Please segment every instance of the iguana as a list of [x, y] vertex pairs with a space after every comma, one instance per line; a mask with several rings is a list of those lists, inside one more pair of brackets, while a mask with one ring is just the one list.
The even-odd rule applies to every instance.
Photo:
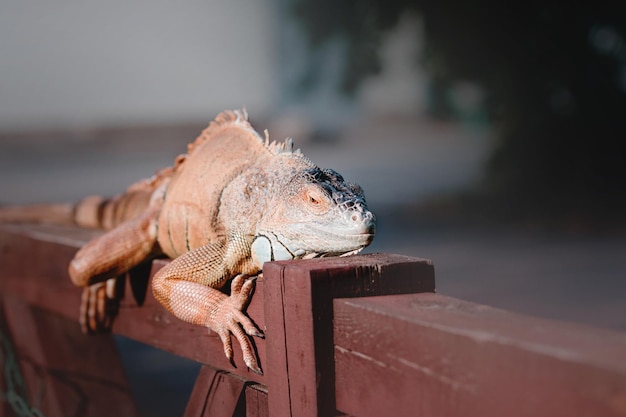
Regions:
[[[232, 362], [233, 354], [230, 333], [234, 335], [241, 346], [245, 363], [252, 371], [261, 372], [247, 335], [262, 337], [262, 333], [243, 312], [254, 285], [254, 277], [261, 272], [264, 262], [326, 256], [343, 256], [359, 252], [372, 241], [375, 233], [375, 217], [367, 207], [362, 189], [357, 185], [346, 182], [336, 171], [318, 168], [298, 150], [294, 150], [291, 138], [279, 143], [270, 141], [266, 130], [264, 139], [250, 126], [246, 111], [225, 111], [217, 116], [193, 143], [188, 145], [187, 154], [178, 156], [174, 165], [157, 172], [152, 178], [131, 185], [125, 192], [111, 199], [90, 196], [74, 205], [45, 205], [0, 210], [0, 221], [71, 221], [81, 226], [104, 228], [107, 232], [91, 240], [78, 251], [69, 266], [69, 275], [76, 286], [86, 287], [80, 321], [87, 330], [97, 330], [105, 314], [102, 305], [104, 282], [119, 276], [145, 260], [164, 255], [174, 259], [154, 276], [152, 286], [154, 297], [172, 314], [185, 321], [210, 328], [220, 336], [226, 357]], [[219, 290], [232, 278], [230, 296]]]

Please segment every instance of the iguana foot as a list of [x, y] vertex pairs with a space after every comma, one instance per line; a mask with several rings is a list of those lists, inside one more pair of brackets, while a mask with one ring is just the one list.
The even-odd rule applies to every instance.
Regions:
[[119, 295], [117, 289], [117, 278], [108, 279], [108, 280], [85, 287], [83, 290], [79, 320], [83, 333], [89, 334], [106, 332], [111, 330], [113, 321], [119, 310]]
[[217, 333], [222, 341], [226, 357], [233, 363], [233, 351], [230, 333], [232, 333], [238, 341], [241, 347], [244, 361], [248, 368], [254, 372], [262, 375], [262, 371], [258, 364], [255, 353], [250, 340], [246, 335], [260, 337], [264, 337], [263, 333], [257, 328], [250, 318], [245, 315], [242, 310], [246, 307], [250, 298], [255, 285], [256, 277], [249, 277], [245, 275], [239, 275], [232, 279], [230, 296], [223, 299], [212, 313], [209, 327]]

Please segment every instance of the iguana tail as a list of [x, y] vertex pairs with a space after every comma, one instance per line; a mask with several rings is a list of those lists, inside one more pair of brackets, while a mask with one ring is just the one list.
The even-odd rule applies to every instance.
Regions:
[[141, 214], [145, 209], [149, 201], [150, 193], [143, 190], [123, 193], [111, 199], [95, 196], [89, 196], [76, 203], [54, 204], [38, 204], [18, 206], [0, 206], [0, 223], [41, 223], [63, 225], [74, 225], [91, 228], [110, 229], [129, 219]]
[[11, 206], [0, 206], [0, 223], [36, 223], [67, 224], [74, 224], [73, 214], [74, 208], [74, 204], [31, 204], [33, 205]]
[[60, 203], [56, 204], [52, 203], [9, 206], [0, 206], [0, 223], [39, 223], [61, 225], [76, 225], [84, 227], [97, 228], [104, 228], [103, 221], [103, 214], [106, 206], [111, 204], [111, 201], [97, 196], [90, 196], [76, 203]]
[[96, 195], [87, 197], [76, 203], [54, 204], [38, 204], [18, 206], [0, 206], [0, 223], [42, 223], [62, 225], [72, 225], [109, 230], [124, 222], [139, 216], [143, 214], [150, 204], [153, 193], [160, 187], [166, 184], [179, 165], [184, 161], [185, 155], [180, 155], [176, 160], [174, 166], [165, 168], [158, 171], [150, 178], [139, 181], [133, 184], [123, 193], [111, 198], [106, 198]]

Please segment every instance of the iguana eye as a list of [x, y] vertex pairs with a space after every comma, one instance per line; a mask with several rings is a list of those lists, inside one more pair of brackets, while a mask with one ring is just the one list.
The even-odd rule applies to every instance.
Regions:
[[313, 187], [307, 187], [303, 192], [301, 196], [306, 204], [306, 207], [313, 213], [318, 214], [322, 214], [328, 211], [330, 207], [329, 206], [330, 203], [328, 199], [323, 193], [322, 191]]

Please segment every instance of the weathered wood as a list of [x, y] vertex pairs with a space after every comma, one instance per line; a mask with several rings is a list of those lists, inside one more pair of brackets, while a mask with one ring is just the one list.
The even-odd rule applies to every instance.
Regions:
[[0, 264], [3, 268], [0, 283], [0, 293], [14, 295], [32, 304], [75, 320], [77, 319], [80, 306], [81, 289], [77, 288], [71, 284], [67, 271], [67, 264], [76, 251], [94, 232], [77, 228], [59, 227], [39, 225], [35, 226], [26, 226], [0, 225]]
[[[20, 372], [24, 379], [25, 389], [20, 396], [32, 407], [40, 411], [47, 417], [80, 415], [85, 416], [137, 415], [129, 388], [122, 369], [114, 342], [110, 335], [100, 335], [92, 338], [83, 336], [73, 321], [28, 304], [12, 296], [4, 296], [2, 300], [2, 312], [6, 324], [3, 333], [8, 339], [19, 363]], [[15, 378], [18, 376], [3, 374], [3, 378]], [[3, 361], [8, 359], [2, 356]]]
[[187, 417], [246, 417], [245, 408], [243, 395], [245, 386], [245, 380], [230, 374], [205, 366], [203, 366], [198, 376], [190, 399], [187, 405], [184, 416]]
[[626, 334], [523, 316], [434, 294], [409, 295], [355, 299], [337, 299], [334, 303], [334, 353], [336, 368], [336, 402], [340, 411], [360, 416], [460, 416], [464, 415], [501, 416], [626, 416]]
[[[526, 317], [425, 292], [434, 291], [434, 274], [431, 262], [403, 256], [375, 255], [268, 263], [247, 312], [268, 337], [254, 340], [265, 376], [259, 376], [246, 370], [235, 340], [235, 368], [225, 359], [219, 338], [200, 327], [189, 325], [171, 316], [156, 301], [147, 287], [149, 268], [152, 274], [168, 261], [160, 260], [132, 272], [112, 331], [208, 365], [202, 369], [186, 412], [188, 416], [216, 415], [281, 416], [331, 416], [341, 413], [356, 416], [459, 416], [463, 415], [500, 416], [626, 416], [626, 335], [604, 330]], [[38, 401], [53, 415], [77, 410], [91, 416], [115, 406], [126, 407], [115, 415], [133, 415], [134, 409], [126, 404], [129, 395], [109, 335], [83, 336], [76, 322], [81, 290], [71, 285], [65, 269], [73, 254], [94, 233], [74, 228], [53, 228], [45, 226], [0, 226], [0, 306], [3, 312], [0, 326], [16, 343], [29, 393], [36, 393], [44, 383], [45, 393]], [[9, 409], [3, 404], [0, 415]]]
[[268, 366], [266, 383], [270, 387], [269, 404], [269, 415], [292, 416], [335, 416], [333, 345], [333, 299], [339, 297], [351, 297], [434, 291], [434, 273], [432, 265], [429, 261], [397, 255], [378, 255], [374, 254], [345, 258], [316, 259], [296, 262], [277, 262], [266, 264], [264, 268], [265, 282], [264, 299], [268, 343], [266, 355]]
[[265, 386], [258, 384], [253, 384], [246, 386], [245, 394], [246, 404], [246, 417], [269, 417], [270, 415], [268, 409], [268, 392]]

